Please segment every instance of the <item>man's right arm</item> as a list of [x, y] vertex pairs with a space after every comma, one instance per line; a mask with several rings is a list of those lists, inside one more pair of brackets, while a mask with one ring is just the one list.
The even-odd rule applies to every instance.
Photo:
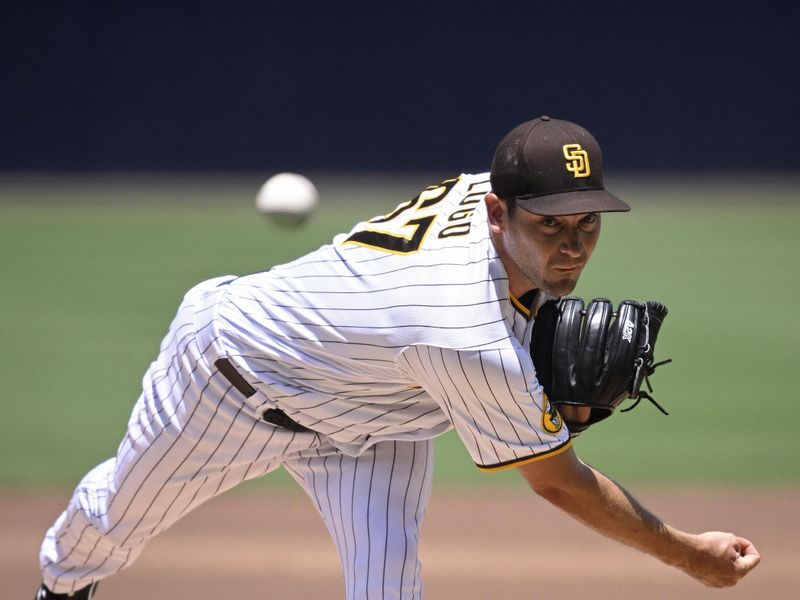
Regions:
[[734, 585], [760, 562], [760, 555], [751, 542], [734, 534], [718, 532], [691, 534], [669, 526], [645, 508], [629, 493], [610, 479], [578, 458], [570, 448], [559, 455], [522, 465], [519, 469], [534, 491], [581, 522], [602, 534], [653, 556], [665, 563], [679, 568], [708, 586], [725, 587]]

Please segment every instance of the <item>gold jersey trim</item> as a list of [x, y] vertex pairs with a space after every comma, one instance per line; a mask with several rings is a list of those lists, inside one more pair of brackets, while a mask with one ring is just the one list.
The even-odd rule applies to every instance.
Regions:
[[520, 302], [513, 294], [509, 294], [512, 303], [516, 310], [522, 314], [526, 319], [530, 318], [531, 314], [530, 310], [522, 304]]
[[526, 457], [500, 463], [493, 465], [476, 465], [480, 471], [494, 472], [506, 470], [548, 458], [560, 454], [568, 449], [572, 446], [572, 440], [568, 439], [564, 444], [546, 452], [537, 454], [533, 456]]

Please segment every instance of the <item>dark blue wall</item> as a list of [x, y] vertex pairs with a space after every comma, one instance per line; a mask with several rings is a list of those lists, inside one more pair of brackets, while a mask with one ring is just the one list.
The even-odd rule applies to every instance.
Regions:
[[487, 167], [496, 141], [516, 123], [542, 113], [576, 121], [591, 129], [603, 146], [607, 167], [630, 169], [800, 168], [797, 140], [800, 129], [798, 7], [784, 2], [704, 2], [615, 1], [439, 3], [389, 2], [145, 2], [29, 1], [0, 3], [0, 136], [0, 169], [166, 169], [170, 170], [227, 169], [406, 170], [450, 168], [476, 171]]

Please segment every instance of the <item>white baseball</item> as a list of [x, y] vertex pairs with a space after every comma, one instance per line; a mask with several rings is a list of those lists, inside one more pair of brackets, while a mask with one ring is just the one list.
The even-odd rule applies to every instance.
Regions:
[[317, 188], [309, 179], [302, 175], [294, 173], [284, 172], [272, 176], [262, 185], [257, 194], [255, 202], [257, 210], [280, 225], [293, 226], [298, 226], [304, 223], [315, 209], [319, 200], [319, 194]]

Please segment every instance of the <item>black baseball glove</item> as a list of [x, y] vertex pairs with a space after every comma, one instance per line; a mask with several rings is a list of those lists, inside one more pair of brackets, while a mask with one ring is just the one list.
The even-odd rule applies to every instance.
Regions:
[[653, 392], [649, 379], [657, 367], [671, 361], [654, 362], [654, 347], [659, 330], [668, 311], [664, 305], [654, 301], [642, 303], [626, 300], [620, 303], [615, 314], [611, 301], [604, 299], [594, 299], [585, 307], [582, 298], [569, 297], [545, 302], [536, 313], [532, 333], [530, 350], [538, 379], [553, 406], [566, 405], [591, 408], [590, 416], [586, 422], [571, 422], [565, 419], [572, 434], [578, 434], [593, 424], [608, 417], [625, 399], [635, 399], [636, 403], [622, 411], [633, 409], [643, 397], [650, 401], [664, 414], [668, 414], [641, 385], [646, 382], [649, 392]]

